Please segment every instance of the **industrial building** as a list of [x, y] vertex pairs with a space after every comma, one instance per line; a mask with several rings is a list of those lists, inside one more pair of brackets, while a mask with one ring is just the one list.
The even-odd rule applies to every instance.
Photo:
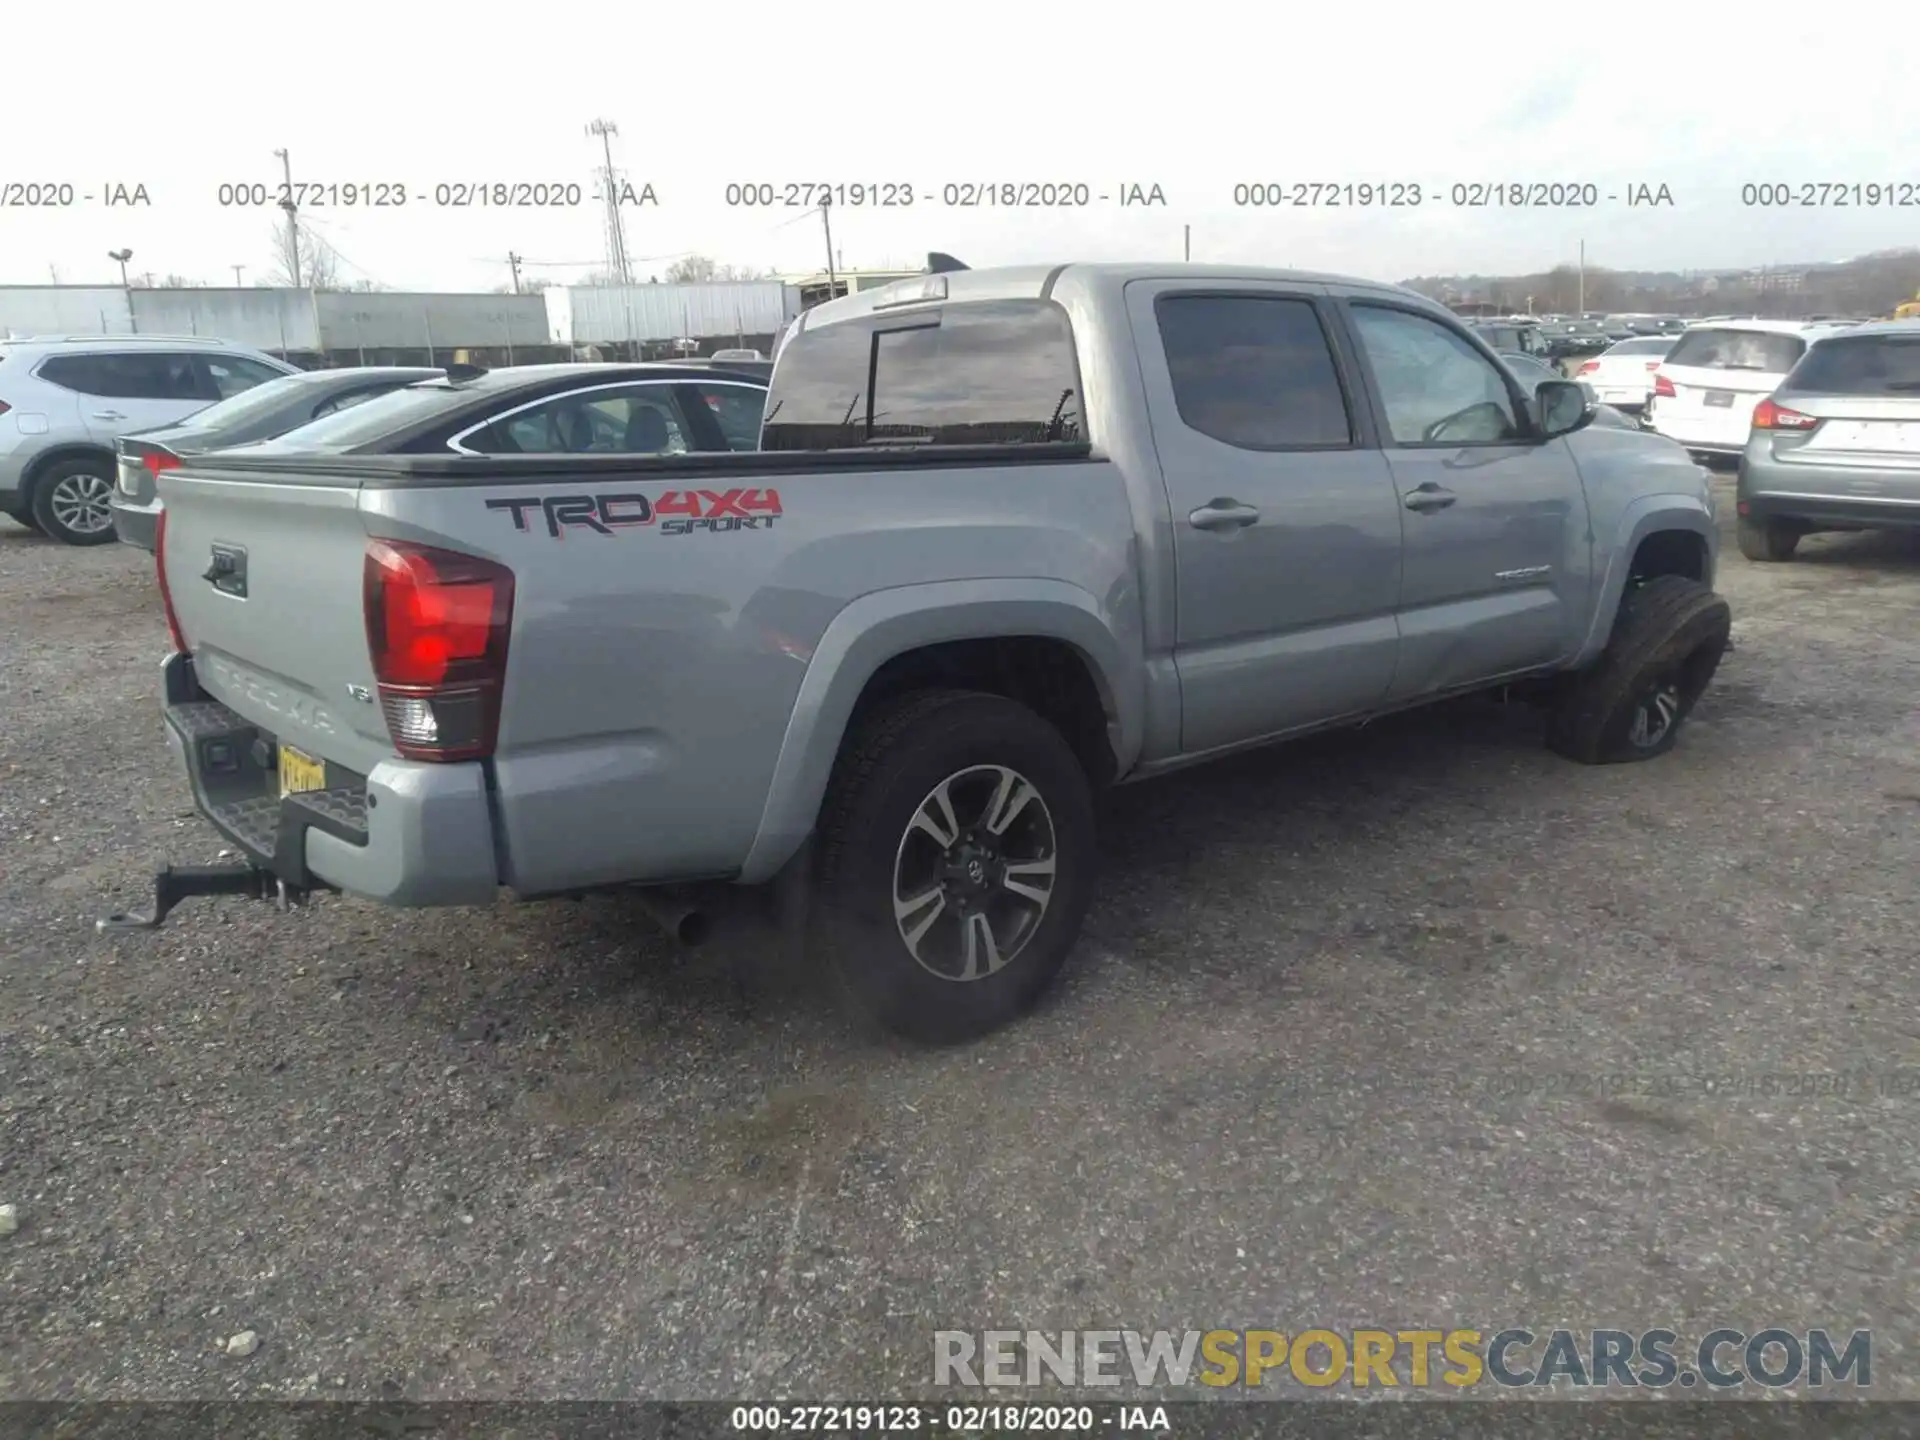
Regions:
[[551, 343], [583, 358], [653, 358], [710, 352], [723, 348], [753, 348], [769, 354], [775, 337], [802, 308], [799, 289], [777, 281], [553, 287], [542, 292]]
[[433, 364], [456, 360], [495, 365], [577, 359], [655, 359], [743, 347], [770, 353], [776, 338], [801, 310], [836, 295], [869, 289], [921, 272], [890, 270], [824, 272], [758, 281], [549, 288], [535, 295], [323, 290], [259, 287], [0, 286], [0, 336], [119, 334], [202, 335], [245, 344], [307, 366], [334, 364]]

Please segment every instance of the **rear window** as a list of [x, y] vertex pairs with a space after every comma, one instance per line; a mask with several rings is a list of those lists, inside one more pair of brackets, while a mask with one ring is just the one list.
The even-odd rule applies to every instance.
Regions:
[[1033, 300], [950, 305], [933, 312], [878, 314], [799, 333], [788, 342], [774, 373], [759, 444], [766, 450], [809, 450], [906, 443], [946, 445], [1030, 444], [1083, 439], [1078, 375], [1070, 326], [1063, 309], [1051, 302]]
[[472, 403], [473, 392], [448, 385], [429, 382], [418, 386], [408, 386], [381, 394], [351, 408], [326, 415], [295, 428], [265, 444], [274, 448], [344, 450], [371, 442]]
[[1781, 374], [1791, 371], [1806, 351], [1806, 342], [1799, 336], [1776, 332], [1730, 329], [1697, 328], [1687, 332], [1666, 356], [1667, 365]]
[[1860, 336], [1829, 340], [1813, 345], [1790, 377], [1790, 388], [1802, 392], [1844, 395], [1920, 395], [1920, 334]]
[[1623, 341], [1612, 346], [1606, 353], [1610, 355], [1663, 355], [1674, 348], [1675, 342], [1672, 338], [1660, 338]]

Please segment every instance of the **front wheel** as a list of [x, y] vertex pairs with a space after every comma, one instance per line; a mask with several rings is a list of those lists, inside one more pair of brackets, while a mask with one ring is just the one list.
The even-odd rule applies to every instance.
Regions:
[[35, 483], [31, 513], [39, 528], [49, 536], [70, 545], [83, 546], [103, 544], [116, 539], [111, 509], [114, 480], [109, 462], [82, 458], [57, 463]]
[[1026, 1012], [1055, 978], [1077, 938], [1090, 899], [1095, 829], [1089, 779], [1059, 731], [1025, 706], [987, 693], [944, 691], [916, 694], [883, 706], [850, 735], [834, 771], [820, 833], [820, 938], [827, 962], [856, 1008], [899, 1036], [923, 1042], [950, 1043], [984, 1035]]
[[1585, 764], [1604, 764], [1651, 759], [1673, 748], [1683, 723], [1712, 678], [1729, 646], [1732, 617], [1728, 603], [1704, 584], [1678, 576], [1656, 576], [1640, 584], [1623, 598], [1610, 641], [1595, 666], [1569, 680], [1550, 720], [1548, 743], [1556, 752]]

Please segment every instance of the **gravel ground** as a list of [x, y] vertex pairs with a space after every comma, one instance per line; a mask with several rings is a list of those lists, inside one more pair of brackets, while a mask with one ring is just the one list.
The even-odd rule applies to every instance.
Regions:
[[[1582, 769], [1550, 757], [1528, 712], [1472, 701], [1116, 793], [1105, 807], [1105, 878], [1078, 961], [1040, 1015], [975, 1047], [924, 1054], [858, 1040], [811, 982], [773, 970], [748, 936], [678, 955], [619, 897], [478, 912], [396, 913], [332, 898], [289, 916], [234, 901], [192, 901], [161, 933], [96, 937], [92, 917], [136, 903], [157, 862], [214, 860], [219, 847], [167, 760], [153, 693], [164, 631], [145, 558], [119, 547], [63, 550], [0, 519], [0, 1202], [17, 1205], [19, 1232], [0, 1240], [0, 1394], [16, 1398], [884, 1396], [928, 1392], [933, 1328], [1343, 1326], [1874, 1327], [1876, 1393], [1920, 1397], [1913, 1341], [1920, 1248], [1920, 1094], [1916, 984], [1920, 546], [1890, 535], [1818, 538], [1785, 567], [1722, 560], [1738, 644], [1675, 754], [1647, 766]], [[1671, 1092], [1665, 1078], [1861, 1071], [1843, 1095]], [[753, 984], [736, 991], [729, 956], [753, 961]]]

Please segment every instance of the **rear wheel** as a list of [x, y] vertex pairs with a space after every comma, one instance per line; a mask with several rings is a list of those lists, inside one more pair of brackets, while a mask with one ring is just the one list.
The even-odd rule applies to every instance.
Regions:
[[838, 762], [822, 819], [819, 895], [824, 956], [855, 1008], [897, 1035], [924, 1042], [955, 1042], [986, 1034], [1026, 1012], [1054, 979], [1077, 938], [1091, 894], [1094, 830], [1090, 784], [1075, 755], [1057, 730], [1024, 705], [994, 695], [947, 691], [917, 694], [885, 705], [851, 734]]
[[1651, 759], [1674, 747], [1682, 724], [1710, 682], [1730, 643], [1731, 613], [1728, 604], [1702, 583], [1677, 576], [1656, 576], [1639, 585], [1623, 599], [1608, 646], [1594, 667], [1570, 679], [1550, 721], [1548, 743], [1556, 752], [1583, 763], [1604, 764]]
[[1754, 519], [1742, 516], [1737, 521], [1737, 543], [1742, 554], [1749, 560], [1759, 562], [1783, 562], [1791, 559], [1804, 532], [1792, 522], [1776, 518]]
[[114, 480], [111, 464], [103, 459], [83, 457], [56, 463], [37, 479], [33, 492], [32, 513], [39, 528], [50, 536], [70, 545], [88, 546], [111, 542], [115, 537], [111, 508]]

